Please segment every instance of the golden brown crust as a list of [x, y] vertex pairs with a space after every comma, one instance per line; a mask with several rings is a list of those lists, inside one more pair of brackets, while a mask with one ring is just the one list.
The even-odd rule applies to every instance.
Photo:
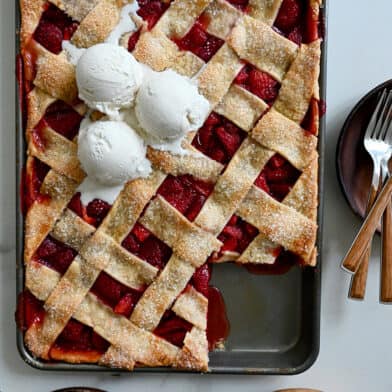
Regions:
[[298, 123], [301, 123], [308, 109], [310, 101], [314, 93], [316, 84], [319, 78], [320, 66], [320, 39], [310, 44], [301, 44], [298, 55], [295, 59], [283, 80], [278, 97], [274, 104], [274, 108], [285, 116]]
[[297, 45], [277, 33], [264, 23], [249, 16], [245, 16], [237, 22], [228, 39], [228, 43], [241, 58], [246, 60], [263, 71], [268, 73], [280, 82], [295, 58], [297, 50]]
[[284, 0], [250, 0], [248, 5], [249, 11], [249, 15], [256, 19], [258, 19], [270, 26], [272, 25], [278, 14], [281, 5]]
[[299, 125], [285, 117], [273, 109], [271, 109], [260, 120], [252, 132], [252, 137], [262, 145], [267, 148], [275, 151], [286, 158], [292, 165], [302, 171], [316, 156], [317, 137], [302, 129]]
[[87, 48], [104, 41], [108, 36], [118, 22], [120, 14], [119, 9], [113, 0], [100, 0], [96, 6], [85, 17], [72, 37], [71, 42], [78, 47], [83, 48]]

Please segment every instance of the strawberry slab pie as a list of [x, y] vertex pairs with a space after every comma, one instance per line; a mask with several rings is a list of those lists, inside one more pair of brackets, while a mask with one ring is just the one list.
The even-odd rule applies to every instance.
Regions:
[[319, 119], [322, 113], [318, 88], [321, 38], [319, 16], [321, 0], [79, 0], [21, 0], [21, 53], [17, 70], [27, 150], [20, 198], [24, 215], [24, 290], [19, 297], [16, 319], [30, 354], [44, 362], [95, 363], [103, 366], [131, 370], [137, 367], [170, 367], [208, 372], [209, 351], [222, 350], [230, 329], [222, 294], [209, 283], [215, 263], [233, 262], [256, 274], [282, 274], [292, 267], [313, 268], [317, 260], [318, 152]]

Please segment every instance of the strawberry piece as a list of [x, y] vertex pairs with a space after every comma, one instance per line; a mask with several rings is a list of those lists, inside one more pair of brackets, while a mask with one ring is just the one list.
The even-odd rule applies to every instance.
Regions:
[[302, 8], [300, 0], [284, 0], [281, 6], [277, 17], [275, 21], [275, 26], [282, 31], [286, 33], [290, 32], [294, 27], [300, 24], [302, 13]]
[[63, 330], [61, 334], [62, 339], [66, 340], [70, 342], [77, 342], [81, 339], [80, 338], [84, 331], [84, 325], [76, 320], [70, 319], [69, 321]]
[[180, 212], [184, 214], [190, 206], [195, 193], [193, 190], [183, 184], [179, 178], [168, 176], [165, 180], [160, 187], [157, 192], [159, 194], [163, 197], [174, 207]]
[[266, 172], [266, 178], [269, 183], [279, 183], [284, 182], [289, 180], [290, 176], [290, 174], [286, 168], [278, 168], [274, 170], [271, 170], [267, 169]]
[[199, 56], [200, 58], [206, 62], [208, 62], [213, 56], [220, 48], [223, 45], [224, 41], [219, 38], [210, 35], [208, 39], [203, 46], [198, 49], [195, 54]]
[[287, 161], [287, 160], [280, 155], [279, 154], [274, 154], [270, 160], [269, 165], [273, 167], [274, 168], [279, 168], [283, 166]]
[[130, 316], [133, 309], [136, 303], [137, 299], [135, 299], [132, 293], [126, 293], [120, 300], [116, 305], [114, 309], [114, 312], [118, 314], [122, 315], [128, 318]]
[[108, 203], [100, 199], [94, 199], [87, 205], [86, 209], [87, 215], [95, 220], [94, 225], [97, 226], [101, 223], [106, 216], [109, 211], [111, 207], [112, 206]]
[[216, 161], [221, 163], [224, 164], [228, 162], [229, 158], [223, 149], [219, 147], [217, 147], [213, 149], [209, 153], [209, 157]]
[[77, 134], [79, 130], [80, 124], [83, 117], [78, 113], [71, 107], [62, 101], [56, 101], [48, 107], [45, 114], [44, 119], [49, 126], [54, 130], [70, 140], [72, 140]]
[[206, 120], [204, 125], [213, 126], [219, 124], [221, 121], [220, 116], [216, 113], [212, 112]]
[[301, 30], [299, 27], [295, 27], [288, 35], [287, 38], [298, 45], [299, 45], [302, 43], [303, 39]]
[[310, 43], [318, 39], [320, 35], [322, 38], [326, 32], [322, 30], [326, 29], [325, 28], [324, 24], [321, 24], [321, 35], [319, 32], [319, 17], [317, 12], [315, 12], [314, 8], [309, 5], [308, 5], [306, 10], [305, 21], [306, 25], [305, 36], [305, 41], [306, 43]]
[[213, 184], [197, 179], [190, 175], [182, 175], [181, 178], [182, 182], [187, 185], [193, 188], [199, 193], [207, 197], [211, 193], [214, 186]]
[[110, 345], [111, 344], [94, 331], [92, 331], [91, 338], [91, 343], [92, 347], [102, 353], [106, 352]]
[[195, 48], [199, 48], [203, 46], [206, 42], [208, 40], [208, 36], [206, 32], [204, 30], [202, 25], [197, 22], [196, 22], [189, 32], [188, 35], [190, 42], [191, 45]]
[[216, 133], [225, 150], [229, 156], [232, 156], [238, 148], [241, 142], [241, 138], [239, 133], [231, 133], [227, 132], [226, 128], [220, 127], [216, 129]]
[[18, 327], [21, 331], [25, 331], [29, 328], [35, 323], [42, 321], [45, 314], [43, 307], [43, 302], [40, 301], [35, 297], [27, 290], [26, 290], [18, 295], [17, 308], [15, 314], [15, 319]]
[[270, 193], [270, 190], [268, 185], [267, 182], [264, 171], [258, 176], [258, 177], [255, 182], [255, 185], [262, 189], [263, 190], [268, 193]]
[[237, 226], [229, 226], [227, 225], [223, 230], [222, 232], [228, 236], [232, 237], [238, 240], [241, 238], [242, 238], [243, 234], [241, 228]]
[[43, 21], [41, 21], [35, 31], [33, 36], [35, 40], [48, 50], [54, 54], [58, 54], [62, 51], [62, 46], [63, 34], [60, 28], [53, 24]]
[[281, 184], [271, 184], [270, 187], [272, 196], [278, 200], [278, 201], [282, 201], [285, 197], [290, 191], [291, 190], [291, 186], [288, 184], [283, 184], [285, 183]]
[[135, 32], [129, 37], [128, 44], [128, 51], [131, 52], [135, 49], [137, 43], [140, 37], [140, 34], [141, 30], [139, 30]]
[[258, 233], [258, 229], [252, 225], [248, 223], [245, 221], [243, 221], [243, 226], [248, 237], [250, 237], [254, 238]]
[[238, 216], [234, 215], [230, 218], [230, 219], [227, 224], [229, 226], [233, 226], [237, 223], [238, 219]]
[[170, 310], [169, 315], [165, 315], [158, 326], [154, 331], [154, 334], [163, 338], [176, 346], [181, 347], [183, 343], [186, 333], [192, 329], [192, 325], [183, 319], [177, 316]]
[[83, 218], [84, 213], [83, 211], [83, 207], [80, 196], [80, 192], [77, 192], [72, 198], [68, 205], [68, 208], [72, 210], [74, 212], [80, 217]]
[[123, 240], [122, 245], [122, 246], [130, 252], [137, 255], [140, 248], [140, 244], [131, 233]]
[[157, 0], [153, 1], [139, 1], [139, 5], [140, 7], [137, 13], [140, 17], [146, 21], [150, 30], [153, 27], [168, 7], [170, 5]]
[[172, 252], [170, 248], [165, 244], [157, 238], [152, 235], [146, 239], [141, 245], [138, 254], [138, 256], [152, 265], [160, 269], [164, 269], [163, 268], [170, 257]]
[[63, 33], [63, 39], [66, 40], [70, 40], [77, 29], [79, 25], [77, 22], [72, 22], [72, 23], [64, 28]]
[[132, 230], [132, 234], [136, 237], [139, 242], [144, 242], [151, 234], [151, 232], [139, 223], [136, 223], [133, 229]]
[[104, 302], [113, 308], [119, 301], [122, 296], [122, 292], [125, 286], [118, 282], [106, 273], [105, 272], [101, 272], [95, 282], [91, 290], [95, 294]]
[[249, 67], [246, 65], [245, 65], [236, 77], [234, 81], [234, 83], [238, 84], [239, 85], [245, 85], [248, 83], [249, 73]]
[[[220, 252], [231, 251], [236, 251], [238, 243], [237, 239], [233, 238], [235, 237], [229, 237], [231, 238], [227, 238], [223, 243], [222, 249], [221, 247]], [[220, 237], [219, 239], [221, 239]]]
[[249, 1], [250, 0], [226, 0], [235, 7], [243, 11], [246, 11]]
[[66, 271], [76, 255], [76, 253], [73, 249], [49, 236], [45, 238], [45, 239], [37, 250], [36, 253], [36, 257], [42, 262], [52, 268], [56, 270], [62, 274]]
[[275, 100], [278, 94], [279, 84], [278, 82], [266, 73], [254, 68], [249, 72], [249, 81], [250, 91], [265, 101], [270, 104]]
[[185, 215], [188, 219], [188, 220], [192, 222], [196, 218], [205, 202], [206, 198], [204, 195], [199, 194], [193, 198], [192, 203], [188, 209]]
[[205, 262], [205, 264], [198, 268], [196, 270], [193, 275], [192, 279], [192, 283], [195, 289], [202, 294], [207, 297], [208, 295], [208, 289], [209, 283], [211, 276], [211, 268], [209, 264]]

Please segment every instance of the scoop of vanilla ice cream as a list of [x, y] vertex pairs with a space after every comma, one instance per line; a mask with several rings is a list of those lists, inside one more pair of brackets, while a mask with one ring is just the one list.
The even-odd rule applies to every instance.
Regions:
[[137, 95], [135, 109], [137, 119], [147, 136], [147, 140], [154, 143], [164, 143], [171, 142], [184, 136], [187, 132], [196, 130], [200, 128], [204, 122], [210, 110], [210, 105], [206, 98], [199, 94], [197, 86], [190, 79], [180, 75], [172, 70], [166, 70], [162, 72], [151, 72], [149, 76], [143, 83]]
[[90, 108], [98, 110], [110, 116], [117, 116], [120, 108], [128, 108], [133, 106], [136, 94], [143, 80], [143, 72], [141, 66], [129, 52], [122, 47], [116, 45], [105, 43], [101, 43], [88, 48], [82, 55], [76, 65], [76, 79], [79, 92], [79, 96]]
[[125, 123], [120, 121], [99, 121], [87, 123], [87, 126], [81, 128], [78, 138], [78, 157], [82, 167], [86, 173], [89, 179], [101, 184], [108, 186], [114, 186], [119, 185], [136, 178], [148, 176], [151, 171], [151, 165], [146, 156], [146, 148], [143, 141], [137, 133]]

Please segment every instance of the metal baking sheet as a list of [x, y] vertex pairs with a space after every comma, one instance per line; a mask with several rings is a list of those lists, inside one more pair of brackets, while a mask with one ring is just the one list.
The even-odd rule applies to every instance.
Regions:
[[[264, 374], [285, 375], [302, 373], [315, 362], [319, 352], [320, 324], [321, 252], [318, 257], [317, 267], [302, 269], [294, 267], [286, 275], [254, 275], [235, 265], [223, 264], [214, 266], [212, 284], [218, 287], [223, 293], [231, 326], [230, 334], [225, 344], [225, 350], [210, 352], [210, 372], [232, 374]], [[23, 340], [23, 333], [17, 330], [17, 346], [23, 360], [31, 366], [41, 370], [72, 371], [91, 371], [118, 374], [126, 371], [109, 369], [95, 365], [58, 363], [48, 363], [32, 356], [25, 346]], [[319, 172], [318, 249], [322, 251], [323, 186], [324, 172], [325, 116], [320, 120], [319, 151]], [[17, 282], [17, 294], [23, 291], [24, 285], [23, 260], [23, 218], [20, 208], [20, 190], [18, 185], [16, 192], [17, 202], [17, 258], [16, 262]], [[21, 174], [25, 161], [25, 144], [19, 104], [17, 100], [16, 125], [16, 153], [17, 185], [21, 180]], [[325, 100], [326, 92], [326, 32], [322, 46], [322, 55], [320, 79], [321, 99]], [[182, 372], [171, 368], [136, 368], [135, 372]], [[325, 1], [321, 11], [321, 19], [326, 30], [327, 11]], [[19, 7], [17, 3], [16, 10], [16, 25], [18, 30], [20, 23]], [[19, 35], [16, 34], [16, 53], [19, 53]], [[18, 88], [16, 94], [18, 100]]]

